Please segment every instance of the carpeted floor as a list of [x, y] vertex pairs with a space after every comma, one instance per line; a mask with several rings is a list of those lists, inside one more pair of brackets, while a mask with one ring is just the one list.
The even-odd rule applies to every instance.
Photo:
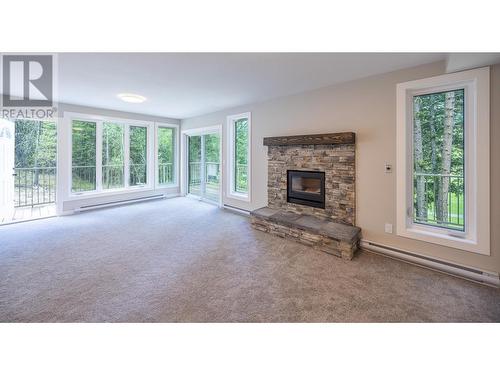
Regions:
[[284, 240], [251, 229], [247, 218], [217, 208], [211, 205], [183, 198], [176, 198], [94, 211], [70, 216], [0, 227], [0, 322], [422, 322], [500, 321], [500, 290], [480, 285], [363, 251], [351, 262]]

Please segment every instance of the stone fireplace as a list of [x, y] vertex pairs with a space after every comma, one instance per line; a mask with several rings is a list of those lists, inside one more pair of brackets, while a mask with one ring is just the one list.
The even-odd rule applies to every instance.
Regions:
[[254, 228], [286, 237], [308, 244], [347, 259], [351, 259], [357, 247], [361, 230], [355, 226], [355, 133], [336, 133], [329, 134], [310, 135], [264, 138], [264, 145], [268, 146], [268, 206], [252, 212], [252, 221]]

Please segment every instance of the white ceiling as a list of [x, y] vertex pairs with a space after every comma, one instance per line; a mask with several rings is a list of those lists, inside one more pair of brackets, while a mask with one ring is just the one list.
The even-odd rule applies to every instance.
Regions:
[[[446, 59], [446, 54], [415, 53], [262, 53], [115, 53], [64, 53], [59, 55], [59, 98], [60, 102], [182, 119], [237, 106], [301, 92], [373, 75]], [[124, 103], [115, 96], [125, 92], [147, 96], [147, 101], [140, 104]]]

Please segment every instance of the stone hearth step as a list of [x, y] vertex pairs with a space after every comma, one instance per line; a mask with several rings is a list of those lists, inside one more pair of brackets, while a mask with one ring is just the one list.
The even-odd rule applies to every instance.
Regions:
[[305, 244], [326, 252], [343, 258], [348, 260], [352, 259], [357, 248], [361, 233], [361, 229], [357, 227], [333, 222], [327, 219], [315, 217], [315, 216], [282, 210], [264, 207], [251, 212], [252, 224], [253, 228], [279, 236], [283, 238], [288, 238]]

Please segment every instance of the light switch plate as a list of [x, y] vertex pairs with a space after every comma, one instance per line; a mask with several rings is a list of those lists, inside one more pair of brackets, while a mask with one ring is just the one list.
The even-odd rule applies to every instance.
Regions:
[[386, 162], [385, 167], [385, 173], [392, 173], [392, 166], [391, 164], [387, 164]]

